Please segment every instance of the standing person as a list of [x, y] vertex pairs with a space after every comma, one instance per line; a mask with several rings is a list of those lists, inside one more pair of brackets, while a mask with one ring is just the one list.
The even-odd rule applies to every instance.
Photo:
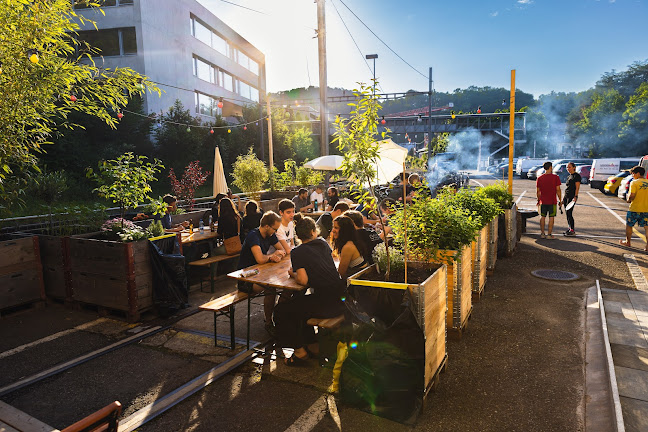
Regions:
[[318, 206], [318, 210], [325, 210], [326, 207], [323, 192], [323, 186], [321, 185], [317, 185], [314, 191], [311, 193], [310, 198], [310, 202], [314, 204], [317, 200]]
[[[238, 269], [243, 269], [250, 266], [272, 262], [278, 262], [286, 255], [275, 234], [281, 224], [281, 219], [273, 210], [265, 213], [261, 219], [260, 226], [250, 231], [243, 244], [239, 260]], [[248, 294], [265, 292], [264, 302], [265, 330], [274, 337], [274, 326], [272, 317], [276, 299], [276, 290], [273, 288], [265, 289], [259, 285], [246, 282], [238, 281], [238, 290]], [[270, 247], [274, 247], [276, 252], [268, 254]]]
[[246, 203], [245, 209], [245, 213], [242, 220], [241, 229], [241, 241], [243, 242], [250, 231], [260, 226], [261, 217], [263, 216], [263, 213], [259, 211], [258, 202], [251, 200]]
[[364, 246], [357, 231], [356, 231], [354, 222], [346, 215], [342, 215], [337, 217], [334, 221], [333, 229], [331, 233], [331, 241], [334, 249], [340, 260], [338, 270], [341, 277], [344, 278], [357, 272], [369, 264], [365, 257], [367, 254], [365, 251]]
[[339, 196], [337, 188], [333, 187], [329, 187], [327, 191], [328, 200], [328, 204], [326, 208], [330, 212], [335, 206], [340, 199]]
[[341, 201], [337, 203], [332, 211], [328, 211], [321, 215], [318, 219], [316, 223], [319, 229], [320, 235], [323, 239], [328, 239], [330, 233], [333, 228], [333, 220], [349, 209], [349, 207], [347, 203]]
[[[540, 217], [541, 238], [554, 239], [552, 233], [555, 215], [556, 217], [557, 207], [562, 205], [561, 198], [560, 178], [552, 172], [552, 164], [549, 160], [542, 165], [546, 172], [538, 178], [536, 183], [538, 204], [540, 205]], [[547, 235], [545, 235], [545, 218], [547, 215], [549, 218]]]
[[[645, 169], [640, 166], [635, 166], [630, 170], [633, 180], [630, 185], [630, 189], [627, 200], [630, 204], [626, 219], [626, 240], [619, 243], [624, 246], [631, 247], [631, 239], [634, 225], [637, 224], [645, 229], [644, 230], [647, 239], [648, 237], [648, 181], [645, 177]], [[648, 251], [648, 242], [643, 250]]]
[[295, 209], [296, 207], [297, 212], [307, 212], [308, 210], [313, 208], [313, 204], [308, 204], [308, 191], [304, 188], [300, 188], [297, 195], [296, 195], [291, 199], [294, 204]]
[[228, 198], [234, 202], [234, 200], [237, 200], [236, 208], [240, 213], [241, 209], [241, 200], [239, 196], [235, 194], [232, 193], [231, 189], [228, 188], [226, 194]]
[[316, 224], [312, 218], [298, 214], [294, 217], [296, 233], [302, 243], [292, 251], [291, 258], [292, 267], [289, 271], [290, 276], [299, 284], [310, 287], [312, 294], [294, 297], [276, 306], [275, 313], [275, 318], [278, 341], [281, 347], [291, 347], [295, 349], [293, 355], [285, 360], [287, 366], [296, 366], [302, 364], [312, 355], [316, 355], [319, 351], [312, 326], [306, 326], [306, 321], [311, 318], [330, 318], [340, 315], [344, 309], [342, 301], [346, 284], [339, 275], [332, 257], [330, 247], [323, 239], [318, 237]]
[[565, 183], [566, 186], [565, 191], [565, 195], [563, 201], [566, 211], [566, 215], [569, 228], [564, 234], [566, 236], [575, 236], [575, 228], [573, 215], [574, 207], [567, 210], [568, 204], [573, 201], [575, 206], [578, 199], [578, 195], [582, 179], [581, 175], [576, 172], [576, 167], [573, 162], [569, 162], [567, 166], [568, 176]]
[[295, 213], [295, 204], [291, 201], [287, 199], [282, 199], [278, 205], [279, 213], [281, 217], [281, 225], [277, 231], [276, 235], [285, 253], [290, 254], [292, 249], [296, 246], [295, 241], [295, 230], [293, 221]]

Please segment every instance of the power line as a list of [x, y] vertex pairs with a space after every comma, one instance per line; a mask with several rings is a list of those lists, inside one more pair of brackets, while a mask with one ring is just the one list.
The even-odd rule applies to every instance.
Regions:
[[221, 0], [222, 2], [230, 4], [244, 9], [250, 10], [250, 11], [265, 15], [270, 15], [264, 12], [241, 5], [234, 3], [230, 1], [225, 0]]
[[157, 119], [153, 118], [149, 115], [144, 114], [133, 111], [122, 109], [123, 113], [124, 112], [142, 117], [145, 117], [151, 120], [158, 121], [161, 123], [172, 124], [176, 125], [196, 128], [209, 129], [228, 129], [247, 126], [248, 125], [260, 121], [265, 120], [269, 117], [265, 116], [258, 119], [243, 123], [240, 123], [236, 125], [214, 126], [196, 125], [185, 123], [176, 122], [169, 120], [165, 120], [161, 117]]
[[428, 76], [424, 74], [415, 68], [388, 45], [372, 30], [368, 26], [368, 25], [363, 22], [342, 0], [339, 0], [364, 26], [382, 43], [395, 55], [412, 69], [419, 74], [428, 80]]

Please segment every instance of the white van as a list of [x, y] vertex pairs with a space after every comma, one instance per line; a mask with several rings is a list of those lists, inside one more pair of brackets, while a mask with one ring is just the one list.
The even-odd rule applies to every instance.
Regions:
[[530, 168], [534, 166], [541, 165], [548, 160], [547, 159], [537, 158], [526, 158], [524, 159], [518, 159], [516, 167], [516, 174], [521, 178], [527, 178], [527, 174]]
[[591, 187], [603, 191], [608, 178], [609, 177], [614, 175], [623, 170], [631, 168], [639, 164], [640, 158], [638, 155], [637, 157], [615, 158], [593, 159], [589, 178]]

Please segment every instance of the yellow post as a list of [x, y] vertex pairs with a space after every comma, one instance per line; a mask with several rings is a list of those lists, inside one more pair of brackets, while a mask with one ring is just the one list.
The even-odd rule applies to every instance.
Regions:
[[509, 144], [509, 155], [508, 178], [508, 190], [512, 195], [513, 177], [513, 169], [514, 147], [514, 131], [515, 127], [514, 123], [515, 117], [515, 70], [511, 70], [511, 79], [510, 102], [510, 111]]

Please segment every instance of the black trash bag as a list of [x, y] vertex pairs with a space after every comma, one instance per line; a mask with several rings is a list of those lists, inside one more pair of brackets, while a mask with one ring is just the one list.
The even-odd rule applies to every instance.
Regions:
[[410, 308], [411, 298], [409, 291], [369, 287], [354, 286], [345, 302], [347, 309], [346, 314], [352, 325], [347, 331], [346, 337], [349, 343], [348, 357], [343, 364], [340, 379], [340, 396], [343, 402], [376, 415], [407, 424], [414, 424], [422, 408], [424, 392], [425, 343], [424, 334]]
[[186, 306], [188, 302], [188, 297], [187, 280], [185, 268], [185, 257], [181, 254], [177, 236], [172, 236], [150, 241], [150, 251], [153, 279], [153, 301], [158, 311], [159, 315], [164, 317], [171, 316], [180, 309]]

